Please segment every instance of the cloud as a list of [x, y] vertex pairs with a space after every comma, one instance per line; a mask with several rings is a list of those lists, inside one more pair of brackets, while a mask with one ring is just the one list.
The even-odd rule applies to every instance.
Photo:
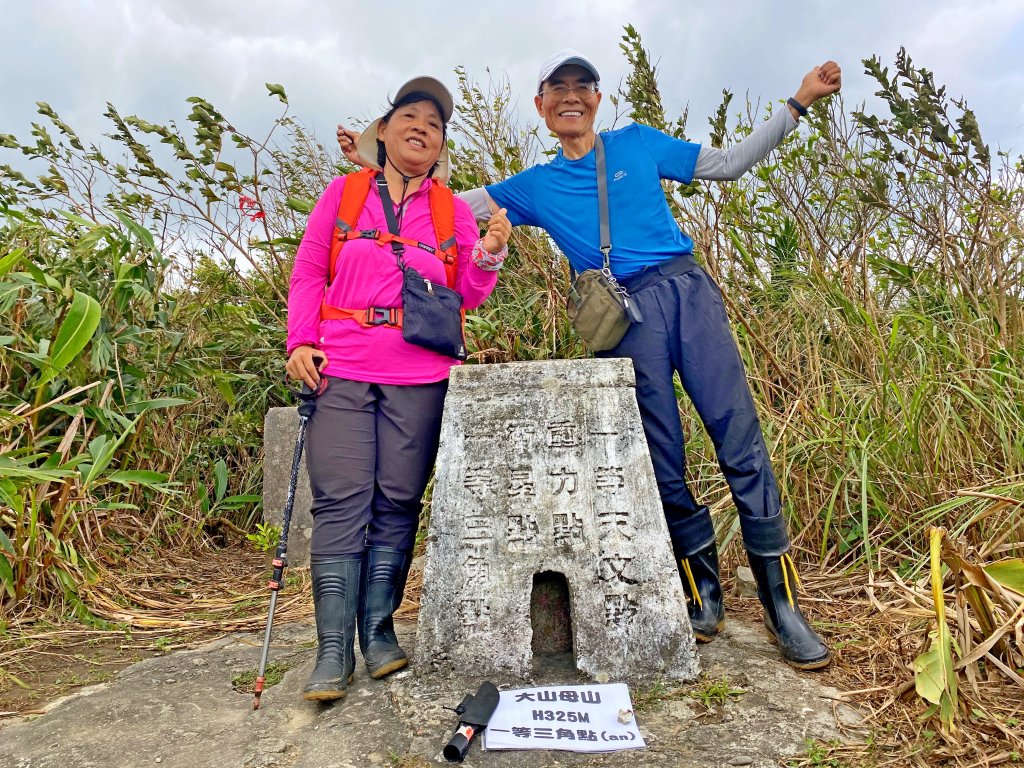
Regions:
[[[376, 117], [395, 88], [414, 74], [434, 74], [455, 87], [454, 67], [462, 64], [476, 80], [507, 77], [524, 119], [534, 120], [532, 99], [537, 67], [552, 51], [573, 46], [592, 56], [601, 70], [605, 92], [616, 88], [629, 68], [619, 48], [625, 24], [634, 24], [659, 68], [663, 101], [670, 118], [691, 107], [690, 134], [697, 140], [707, 137], [707, 117], [717, 107], [723, 87], [762, 103], [792, 96], [803, 74], [829, 57], [844, 65], [844, 96], [848, 105], [871, 99], [876, 85], [863, 74], [861, 60], [876, 53], [888, 64], [905, 45], [917, 65], [932, 69], [953, 95], [963, 94], [976, 111], [987, 141], [1024, 152], [1024, 132], [1015, 94], [1024, 92], [1024, 7], [1018, 0], [905, 2], [866, 0], [856, 4], [801, 0], [783, 4], [744, 0], [707, 6], [668, 0], [521, 0], [513, 5], [421, 1], [414, 4], [250, 0], [244, 4], [213, 0], [0, 0], [0, 16], [8, 33], [0, 53], [0, 131], [26, 136], [39, 99], [48, 102], [88, 140], [96, 141], [107, 127], [102, 114], [109, 100], [122, 112], [161, 122], [188, 114], [187, 96], [207, 97], [239, 126], [257, 134], [280, 112], [278, 101], [267, 97], [263, 82], [282, 82], [289, 95], [292, 114], [330, 141], [335, 123]], [[613, 112], [606, 106], [600, 118], [610, 124]]]

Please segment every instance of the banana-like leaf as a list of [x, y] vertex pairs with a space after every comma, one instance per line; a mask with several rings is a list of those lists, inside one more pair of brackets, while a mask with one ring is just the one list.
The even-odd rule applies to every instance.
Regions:
[[1024, 596], [1024, 559], [1017, 558], [994, 562], [984, 567], [985, 573], [1002, 586]]
[[20, 261], [25, 250], [24, 248], [18, 248], [5, 255], [0, 258], [0, 277], [8, 272]]
[[190, 400], [178, 398], [157, 398], [157, 399], [142, 401], [126, 404], [123, 410], [128, 413], [140, 414], [150, 410], [173, 407], [190, 403]]
[[45, 469], [37, 468], [5, 456], [0, 456], [0, 478], [25, 478], [39, 482], [57, 482], [74, 473], [69, 471], [60, 469]]
[[162, 486], [167, 480], [167, 475], [153, 471], [141, 470], [124, 470], [114, 472], [107, 476], [105, 480], [128, 486], [137, 485], [141, 485], [159, 490], [163, 490]]
[[218, 459], [214, 466], [215, 486], [215, 501], [220, 502], [223, 498], [226, 492], [228, 483], [228, 473], [226, 465], [223, 459]]
[[116, 439], [111, 439], [112, 435], [104, 434], [99, 436], [91, 441], [88, 446], [88, 450], [93, 462], [80, 464], [79, 470], [83, 489], [89, 488], [93, 483], [97, 482], [112, 460], [117, 450], [125, 440], [129, 434], [133, 433], [139, 421], [142, 417], [140, 413]]
[[14, 598], [16, 595], [14, 584], [14, 573], [11, 565], [4, 554], [0, 554], [0, 589], [10, 598]]
[[59, 281], [30, 260], [26, 260], [24, 266], [26, 271], [39, 286], [57, 291], [60, 291], [63, 287]]
[[943, 728], [950, 733], [956, 733], [955, 717], [957, 709], [957, 678], [953, 662], [953, 653], [951, 633], [946, 619], [942, 572], [942, 546], [945, 530], [941, 528], [932, 528], [930, 534], [931, 587], [937, 622], [937, 630], [932, 636], [931, 648], [914, 660], [915, 688], [920, 696], [938, 707]]
[[915, 687], [917, 694], [932, 704], [940, 705], [945, 688], [941, 665], [940, 655], [933, 636], [931, 649], [919, 655], [914, 661]]
[[229, 378], [224, 376], [215, 376], [214, 381], [215, 384], [225, 401], [230, 406], [234, 406], [236, 400], [234, 391]]
[[100, 305], [94, 298], [83, 292], [75, 291], [71, 306], [57, 333], [56, 337], [50, 346], [49, 357], [39, 384], [45, 384], [68, 366], [90, 341], [99, 324], [101, 313]]

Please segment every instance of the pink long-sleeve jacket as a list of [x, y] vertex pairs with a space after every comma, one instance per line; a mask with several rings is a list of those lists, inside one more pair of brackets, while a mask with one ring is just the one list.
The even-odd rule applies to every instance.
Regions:
[[[288, 300], [288, 355], [299, 345], [312, 345], [324, 351], [328, 359], [325, 375], [359, 381], [400, 385], [432, 383], [445, 379], [456, 360], [403, 340], [401, 330], [387, 326], [363, 327], [351, 319], [320, 321], [320, 309], [326, 293], [327, 303], [338, 308], [401, 307], [402, 275], [391, 247], [366, 238], [346, 242], [338, 259], [336, 279], [327, 288], [330, 248], [345, 178], [333, 179], [312, 211], [305, 234], [296, 254]], [[480, 233], [467, 204], [455, 197], [455, 229], [458, 248], [458, 270], [455, 288], [463, 297], [466, 310], [477, 308], [492, 293], [498, 273], [481, 270], [469, 257]], [[436, 247], [437, 243], [429, 209], [428, 188], [435, 181], [428, 179], [399, 206], [400, 190], [390, 189], [400, 223], [401, 235]], [[425, 277], [441, 285], [447, 284], [444, 265], [437, 256], [418, 248], [405, 248], [404, 261]], [[372, 184], [356, 228], [388, 230], [376, 185]]]

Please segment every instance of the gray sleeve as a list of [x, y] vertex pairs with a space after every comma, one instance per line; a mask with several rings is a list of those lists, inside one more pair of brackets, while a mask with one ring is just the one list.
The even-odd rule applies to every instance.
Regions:
[[482, 187], [460, 192], [457, 196], [469, 205], [472, 213], [477, 222], [487, 222], [491, 216], [488, 204], [490, 198], [485, 189]]
[[763, 122], [739, 143], [727, 149], [702, 146], [698, 155], [693, 175], [694, 179], [717, 180], [736, 180], [764, 158], [773, 149], [779, 144], [786, 135], [796, 128], [797, 123], [787, 106], [774, 113], [771, 118]]

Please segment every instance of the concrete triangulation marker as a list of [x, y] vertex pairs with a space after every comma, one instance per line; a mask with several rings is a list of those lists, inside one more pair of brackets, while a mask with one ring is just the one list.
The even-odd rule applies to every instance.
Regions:
[[634, 392], [635, 380], [630, 361], [622, 359], [582, 360], [464, 366], [453, 370], [445, 408], [433, 498], [417, 636], [417, 671], [439, 670], [530, 675], [535, 645], [531, 623], [531, 599], [536, 575], [553, 575], [567, 582], [575, 666], [592, 679], [697, 678], [699, 666], [680, 580], [674, 561]]
[[[295, 407], [276, 407], [268, 410], [264, 426], [264, 470], [263, 489], [264, 523], [282, 526], [288, 486], [300, 420]], [[288, 550], [288, 562], [291, 567], [309, 567], [310, 547], [313, 524], [311, 510], [312, 497], [305, 459], [303, 454], [298, 474], [289, 533]]]

